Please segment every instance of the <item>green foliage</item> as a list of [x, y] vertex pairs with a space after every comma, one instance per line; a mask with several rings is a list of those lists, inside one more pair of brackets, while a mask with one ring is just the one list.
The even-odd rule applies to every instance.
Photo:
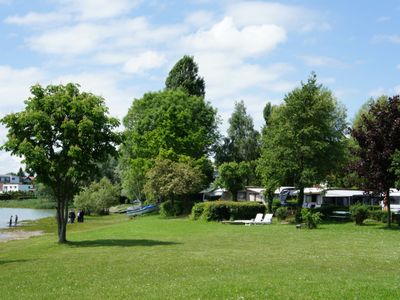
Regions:
[[190, 95], [205, 97], [205, 83], [203, 78], [198, 75], [198, 66], [195, 62], [193, 57], [186, 55], [178, 61], [170, 71], [165, 83], [167, 89], [182, 89]]
[[164, 201], [166, 202], [161, 203], [159, 212], [162, 217], [173, 217], [181, 215], [183, 211], [182, 203], [180, 201], [176, 201], [172, 202], [171, 200]]
[[345, 145], [346, 115], [344, 107], [340, 105], [329, 90], [317, 83], [316, 75], [312, 74], [306, 83], [302, 83], [301, 87], [295, 89], [285, 96], [283, 104], [273, 109], [269, 120], [268, 128], [263, 132], [262, 155], [259, 164], [258, 171], [263, 179], [263, 185], [268, 189], [272, 190], [279, 186], [286, 185], [292, 185], [300, 188], [299, 205], [303, 202], [302, 195], [303, 188], [324, 181], [327, 176], [342, 165], [344, 158]]
[[[257, 213], [265, 213], [265, 206], [261, 204], [252, 202], [243, 202], [221, 201], [215, 201], [211, 202], [205, 202], [203, 212], [201, 216], [201, 219], [208, 221], [234, 220], [239, 219], [251, 219], [255, 217]], [[201, 210], [201, 208], [196, 208], [196, 210]]]
[[250, 165], [245, 162], [236, 163], [238, 162], [227, 162], [229, 163], [224, 163], [219, 167], [218, 172], [218, 177], [215, 184], [224, 188], [228, 190], [232, 193], [233, 200], [236, 201], [237, 199], [237, 192], [245, 188], [246, 182], [246, 177], [250, 171]]
[[107, 178], [103, 178], [98, 182], [94, 182], [90, 185], [82, 190], [79, 194], [75, 196], [74, 201], [74, 206], [79, 209], [85, 210], [87, 212], [94, 212], [98, 214], [108, 214], [108, 210], [111, 206], [119, 204], [120, 187], [117, 185], [113, 185]]
[[227, 162], [247, 162], [254, 161], [260, 157], [260, 134], [254, 129], [253, 120], [251, 116], [247, 114], [243, 100], [235, 103], [235, 108], [229, 120], [228, 137], [223, 140], [223, 143], [217, 146], [215, 159], [217, 165]]
[[281, 221], [281, 220], [285, 220], [288, 216], [288, 208], [286, 207], [281, 207], [277, 208], [275, 212], [275, 217], [276, 215], [277, 219]]
[[135, 99], [129, 110], [127, 115], [124, 119], [125, 131], [125, 140], [124, 147], [127, 155], [131, 158], [156, 158], [160, 153], [160, 151], [172, 151], [177, 155], [184, 155], [196, 158], [200, 158], [209, 153], [211, 147], [215, 142], [218, 136], [217, 129], [218, 122], [215, 109], [201, 97], [195, 96], [190, 96], [186, 93], [180, 90], [166, 90], [166, 91], [147, 93], [140, 99]]
[[176, 162], [168, 159], [156, 158], [154, 165], [146, 174], [146, 182], [144, 188], [144, 190], [148, 198], [163, 200], [173, 200], [177, 198], [181, 198], [189, 194], [199, 192], [203, 184], [202, 173], [197, 169], [186, 163]]
[[119, 164], [117, 169], [121, 182], [122, 189], [121, 194], [131, 200], [143, 200], [144, 198], [143, 190], [145, 182], [145, 175], [151, 166], [151, 162], [149, 159], [139, 158], [129, 158], [128, 156], [122, 155], [120, 159]]
[[203, 213], [205, 206], [206, 203], [204, 202], [199, 202], [201, 203], [197, 203], [192, 207], [191, 218], [191, 219], [195, 220], [200, 219]]
[[362, 225], [365, 219], [366, 220], [368, 218], [369, 214], [369, 208], [367, 205], [363, 205], [363, 204], [358, 203], [353, 205], [351, 205], [349, 210], [351, 214], [353, 220], [355, 221], [356, 225]]
[[29, 172], [35, 172], [37, 180], [50, 188], [57, 202], [57, 213], [59, 242], [65, 243], [68, 205], [78, 191], [82, 182], [86, 182], [99, 168], [98, 163], [107, 159], [108, 155], [116, 152], [115, 146], [120, 142], [120, 135], [112, 131], [119, 126], [119, 121], [108, 116], [108, 111], [104, 99], [89, 93], [80, 92], [78, 85], [70, 83], [66, 85], [50, 85], [45, 88], [37, 84], [31, 87], [32, 96], [25, 101], [25, 107], [24, 111], [7, 115], [0, 122], [8, 128], [7, 140], [1, 149], [8, 151], [17, 156], [22, 156]]
[[369, 210], [368, 213], [368, 218], [371, 219], [378, 221], [378, 222], [387, 223], [388, 216], [388, 212], [380, 209], [378, 210]]
[[[389, 98], [384, 97], [378, 101], [371, 103], [367, 112], [362, 115], [358, 125], [353, 128], [351, 134], [358, 144], [357, 153], [359, 157], [357, 164], [355, 164], [354, 169], [360, 177], [364, 179], [364, 188], [377, 194], [382, 193], [386, 196], [384, 202], [388, 203], [390, 189], [395, 185], [399, 175], [396, 171], [400, 160], [399, 155], [396, 151], [400, 149], [400, 95]], [[388, 218], [388, 227], [391, 227], [391, 218]], [[388, 208], [390, 215], [390, 204]]]
[[321, 221], [321, 214], [320, 212], [316, 212], [310, 209], [304, 208], [301, 211], [301, 216], [302, 220], [305, 224], [307, 228], [311, 229], [315, 229]]

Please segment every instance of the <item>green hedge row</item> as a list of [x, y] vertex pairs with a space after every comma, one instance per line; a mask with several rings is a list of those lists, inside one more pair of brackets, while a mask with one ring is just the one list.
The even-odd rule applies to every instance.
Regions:
[[192, 211], [191, 218], [195, 220], [200, 219], [208, 221], [236, 220], [241, 219], [253, 219], [257, 213], [265, 213], [265, 205], [254, 202], [245, 202], [223, 201], [214, 201], [210, 202], [199, 203], [193, 206]]

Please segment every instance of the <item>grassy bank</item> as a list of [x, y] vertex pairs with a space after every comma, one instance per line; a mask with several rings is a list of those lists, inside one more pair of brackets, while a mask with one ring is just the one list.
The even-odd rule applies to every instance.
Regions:
[[129, 220], [124, 215], [101, 217], [89, 217], [84, 224], [68, 224], [68, 237], [71, 242], [67, 245], [57, 245], [52, 218], [34, 223], [31, 229], [44, 229], [51, 232], [43, 236], [0, 244], [0, 289], [4, 299], [226, 299], [400, 299], [400, 267], [399, 230], [385, 230], [381, 225], [355, 226], [351, 223], [343, 224], [326, 224], [315, 230], [296, 230], [293, 225], [243, 226], [226, 225], [181, 219], [161, 219], [157, 216], [145, 217]]
[[55, 208], [55, 202], [50, 202], [46, 199], [42, 199], [38, 198], [37, 199], [33, 199], [13, 200], [1, 200], [0, 203], [0, 207], [6, 208], [24, 208], [43, 209], [51, 209]]

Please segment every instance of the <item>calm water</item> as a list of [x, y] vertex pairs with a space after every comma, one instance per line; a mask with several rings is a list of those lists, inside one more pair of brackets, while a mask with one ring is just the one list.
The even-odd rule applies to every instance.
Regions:
[[34, 220], [42, 218], [51, 216], [55, 216], [56, 212], [55, 210], [30, 209], [22, 208], [0, 208], [0, 228], [5, 228], [9, 226], [10, 215], [11, 216], [13, 216], [13, 226], [14, 224], [15, 215], [18, 215], [18, 223], [23, 220]]

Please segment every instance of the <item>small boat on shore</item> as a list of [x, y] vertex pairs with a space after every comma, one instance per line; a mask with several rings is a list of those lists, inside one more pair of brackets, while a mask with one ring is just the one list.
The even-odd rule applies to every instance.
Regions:
[[151, 204], [152, 205], [147, 205], [142, 207], [130, 209], [129, 207], [126, 212], [128, 216], [136, 216], [152, 212], [157, 210], [158, 209], [157, 205]]

